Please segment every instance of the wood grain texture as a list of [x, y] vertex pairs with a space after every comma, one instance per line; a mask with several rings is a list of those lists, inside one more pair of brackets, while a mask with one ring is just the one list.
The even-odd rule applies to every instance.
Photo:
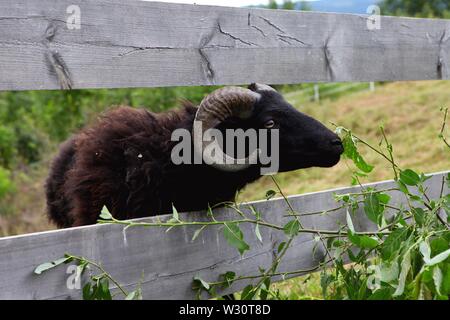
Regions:
[[[128, 290], [133, 290], [143, 273], [143, 295], [145, 299], [191, 299], [196, 296], [191, 287], [194, 276], [199, 275], [207, 281], [217, 281], [219, 275], [227, 271], [234, 271], [239, 275], [251, 275], [258, 274], [258, 267], [268, 268], [272, 262], [279, 243], [287, 239], [283, 232], [261, 227], [263, 243], [258, 241], [254, 232], [254, 225], [240, 225], [251, 248], [241, 257], [237, 251], [226, 243], [221, 230], [215, 227], [206, 228], [195, 241], [191, 241], [196, 227], [175, 228], [168, 232], [161, 228], [130, 228], [124, 234], [122, 225], [97, 225], [25, 235], [0, 238], [0, 299], [80, 299], [81, 291], [67, 289], [66, 282], [69, 276], [66, 272], [67, 265], [63, 265], [40, 275], [33, 274], [33, 270], [41, 263], [54, 260], [67, 253], [84, 256], [100, 263]], [[322, 245], [315, 241], [312, 234], [304, 234], [297, 237], [292, 246], [287, 252], [280, 267], [281, 272], [310, 269], [315, 267], [326, 258], [326, 252]], [[290, 203], [298, 213], [308, 213], [332, 209], [338, 206], [333, 199], [334, 192], [340, 194], [359, 191], [361, 187], [350, 187], [290, 197]], [[281, 199], [250, 203], [269, 221], [281, 225], [288, 222], [286, 201]], [[339, 225], [345, 224], [345, 211], [341, 210], [325, 215], [312, 215], [302, 217], [302, 222], [306, 228], [336, 230]], [[429, 188], [428, 193], [431, 198], [439, 197], [443, 178], [446, 173], [436, 173], [427, 183]], [[374, 226], [360, 209], [353, 220], [356, 231], [373, 230]], [[226, 209], [215, 210], [216, 219], [223, 220], [235, 217], [235, 213]], [[207, 217], [204, 213], [181, 214], [182, 219], [198, 221]], [[399, 204], [405, 202], [405, 197], [400, 193], [395, 191], [391, 193], [393, 203]], [[370, 185], [380, 190], [395, 186], [391, 180]], [[243, 281], [235, 284], [230, 291], [242, 289], [248, 282]], [[152, 221], [157, 218], [141, 219]], [[160, 219], [168, 219], [168, 215]]]
[[[449, 79], [449, 20], [442, 20], [381, 17], [381, 30], [369, 30], [366, 15], [339, 14], [241, 8], [216, 7], [124, 0], [1, 0], [0, 5], [0, 90], [139, 87], [245, 84], [256, 81], [269, 84], [333, 81], [363, 81]], [[70, 15], [66, 12], [68, 5], [79, 5], [81, 12], [81, 29], [68, 30], [66, 22]]]

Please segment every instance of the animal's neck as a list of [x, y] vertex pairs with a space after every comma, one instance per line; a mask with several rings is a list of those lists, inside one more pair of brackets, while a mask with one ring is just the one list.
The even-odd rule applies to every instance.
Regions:
[[[170, 160], [171, 165], [167, 168], [170, 174], [165, 175], [166, 179], [161, 195], [163, 204], [163, 210], [170, 210], [172, 202], [179, 211], [193, 211], [206, 209], [208, 204], [212, 205], [226, 201], [233, 200], [236, 192], [242, 189], [247, 184], [256, 180], [260, 177], [260, 168], [252, 167], [236, 172], [228, 172], [219, 170], [204, 163], [198, 164], [184, 164], [176, 165]], [[196, 108], [192, 107], [186, 107], [185, 110], [188, 116], [184, 117], [184, 124], [178, 123], [178, 128], [181, 127], [191, 132], [195, 115]], [[182, 176], [183, 180], [178, 179]], [[191, 151], [193, 152], [192, 144]]]
[[[220, 171], [205, 164], [199, 165], [180, 165], [176, 167], [171, 175], [171, 180], [166, 182], [167, 189], [166, 190], [171, 202], [181, 211], [193, 211], [206, 209], [208, 205], [214, 205], [222, 202], [234, 200], [237, 191], [241, 190], [246, 184], [255, 181], [260, 177], [259, 170], [247, 169], [241, 172], [237, 172], [233, 173]], [[183, 180], [177, 180], [177, 176], [176, 172], [183, 172]]]

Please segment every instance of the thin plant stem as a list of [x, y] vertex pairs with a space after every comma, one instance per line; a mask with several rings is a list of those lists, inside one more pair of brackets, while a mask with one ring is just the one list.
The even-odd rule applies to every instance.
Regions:
[[126, 290], [105, 270], [101, 265], [91, 260], [87, 259], [83, 257], [67, 254], [66, 255], [67, 257], [80, 262], [85, 262], [95, 267], [99, 270], [100, 270], [102, 275], [106, 276], [122, 293], [125, 297], [129, 295], [128, 294]]
[[446, 127], [446, 123], [448, 112], [448, 108], [445, 108], [444, 111], [444, 117], [440, 132], [440, 135], [439, 135], [448, 148], [450, 148], [450, 144], [447, 140], [445, 136], [445, 132], [444, 132]]

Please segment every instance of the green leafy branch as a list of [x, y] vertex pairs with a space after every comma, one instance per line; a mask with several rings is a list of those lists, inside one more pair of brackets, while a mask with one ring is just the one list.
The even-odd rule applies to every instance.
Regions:
[[84, 300], [112, 300], [113, 296], [110, 290], [110, 282], [114, 284], [126, 300], [135, 300], [142, 299], [142, 294], [140, 284], [135, 291], [128, 292], [120, 285], [118, 281], [114, 279], [112, 275], [107, 272], [101, 265], [96, 262], [80, 256], [65, 254], [64, 257], [51, 262], [47, 262], [40, 265], [35, 268], [34, 273], [39, 275], [62, 264], [67, 264], [73, 262], [77, 262], [76, 277], [77, 281], [81, 281], [81, 277], [89, 267], [93, 267], [100, 272], [90, 276], [90, 281], [85, 284], [82, 291]]

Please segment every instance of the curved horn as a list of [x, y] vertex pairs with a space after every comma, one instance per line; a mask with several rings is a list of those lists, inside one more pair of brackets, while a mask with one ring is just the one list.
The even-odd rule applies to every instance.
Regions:
[[213, 92], [203, 99], [197, 111], [194, 121], [193, 135], [194, 143], [194, 151], [207, 163], [220, 170], [233, 172], [243, 170], [249, 167], [251, 163], [256, 163], [258, 152], [256, 149], [247, 159], [236, 159], [225, 154], [220, 148], [215, 148], [218, 150], [212, 158], [210, 155], [202, 155], [205, 148], [213, 141], [203, 141], [204, 132], [215, 127], [228, 118], [233, 116], [244, 119], [251, 116], [254, 106], [260, 97], [260, 94], [240, 87], [224, 87]]

